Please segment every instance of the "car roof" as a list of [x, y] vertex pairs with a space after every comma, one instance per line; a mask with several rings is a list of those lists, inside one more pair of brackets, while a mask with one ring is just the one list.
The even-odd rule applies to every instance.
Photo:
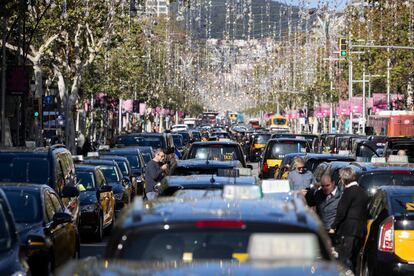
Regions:
[[199, 198], [195, 199], [191, 198], [162, 197], [145, 204], [140, 200], [135, 200], [134, 204], [129, 210], [127, 217], [130, 217], [124, 221], [124, 227], [152, 223], [158, 223], [167, 221], [171, 223], [178, 222], [217, 219], [242, 220], [250, 222], [287, 223], [297, 225], [302, 225], [306, 228], [311, 227], [314, 231], [320, 227], [319, 221], [310, 213], [304, 208], [297, 206], [297, 201], [288, 201], [263, 198], [259, 200], [224, 200], [221, 198]]
[[327, 154], [321, 153], [323, 154], [315, 153], [308, 153], [303, 157], [307, 162], [307, 160], [314, 159], [330, 160], [347, 161], [354, 161], [356, 160], [355, 157], [351, 156], [336, 154]]
[[80, 163], [76, 163], [78, 164], [75, 164], [75, 170], [78, 171], [94, 171], [96, 170], [98, 166], [93, 164]]
[[411, 196], [414, 195], [414, 186], [394, 186], [389, 185], [385, 186], [381, 186], [379, 189], [383, 191], [384, 191], [391, 196], [399, 196], [403, 194], [403, 195], [407, 195]]
[[124, 147], [122, 148], [114, 148], [109, 150], [111, 151], [102, 152], [102, 155], [109, 155], [126, 154], [137, 154], [141, 151], [136, 147]]
[[269, 145], [272, 142], [276, 143], [281, 142], [289, 141], [298, 142], [303, 142], [307, 143], [308, 141], [306, 139], [298, 138], [273, 138], [268, 141]]
[[403, 164], [399, 164], [381, 163], [377, 163], [357, 162], [352, 162], [350, 165], [355, 167], [359, 169], [363, 172], [373, 172], [394, 171], [413, 171], [414, 173], [414, 165], [413, 163]]
[[195, 146], [212, 145], [240, 145], [236, 142], [232, 141], [207, 141], [203, 142], [195, 142], [191, 145]]
[[240, 161], [236, 160], [223, 161], [215, 160], [194, 159], [187, 159], [185, 160], [177, 160], [177, 164], [176, 167], [181, 168], [231, 168], [240, 167], [241, 165]]
[[28, 183], [12, 182], [3, 182], [1, 183], [0, 184], [0, 188], [3, 189], [11, 189], [24, 190], [39, 191], [43, 189], [47, 189], [54, 190], [47, 185], [43, 184]]
[[253, 176], [243, 176], [233, 177], [210, 175], [187, 175], [183, 176], [167, 176], [165, 180], [168, 184], [169, 187], [173, 186], [196, 187], [202, 188], [202, 187], [206, 186], [206, 189], [215, 187], [219, 188], [229, 184], [246, 185], [254, 185], [257, 183], [257, 179]]
[[93, 164], [102, 165], [106, 165], [110, 166], [117, 165], [115, 161], [114, 160], [110, 160], [94, 159], [87, 159], [82, 162], [84, 164]]
[[104, 154], [99, 156], [99, 159], [109, 160], [113, 160], [122, 161], [128, 162], [128, 159], [126, 157], [122, 156], [115, 155], [109, 154]]

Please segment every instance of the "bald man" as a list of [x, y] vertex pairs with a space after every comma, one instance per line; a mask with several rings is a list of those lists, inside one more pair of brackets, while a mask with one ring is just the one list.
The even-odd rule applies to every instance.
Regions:
[[330, 175], [326, 174], [321, 177], [321, 181], [319, 189], [312, 189], [306, 193], [305, 197], [308, 205], [311, 207], [316, 207], [316, 211], [324, 225], [325, 229], [329, 230], [336, 217], [337, 209], [338, 204], [341, 197], [341, 193], [336, 186]]

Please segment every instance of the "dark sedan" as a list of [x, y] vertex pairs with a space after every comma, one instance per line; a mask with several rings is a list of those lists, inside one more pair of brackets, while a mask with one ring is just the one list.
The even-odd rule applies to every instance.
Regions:
[[125, 179], [119, 167], [115, 161], [111, 160], [89, 159], [84, 161], [84, 164], [89, 164], [96, 165], [100, 167], [104, 175], [107, 182], [112, 188], [116, 202], [115, 207], [116, 212], [119, 213], [125, 206], [129, 205], [131, 198], [131, 188], [128, 184], [127, 179]]
[[13, 215], [4, 192], [0, 188], [0, 275], [25, 275], [29, 269], [23, 254], [21, 254], [19, 238], [16, 231], [15, 226]]
[[77, 227], [70, 212], [64, 206], [57, 193], [52, 189], [46, 185], [30, 184], [19, 184], [11, 183], [9, 184], [2, 184], [1, 186], [10, 204], [15, 219], [17, 231], [20, 237], [22, 247], [24, 247], [28, 256], [28, 261], [32, 275], [47, 275], [55, 270], [55, 268], [78, 256], [80, 247]]

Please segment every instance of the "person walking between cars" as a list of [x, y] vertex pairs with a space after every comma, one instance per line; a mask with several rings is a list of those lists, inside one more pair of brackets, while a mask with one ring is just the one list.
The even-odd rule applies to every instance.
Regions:
[[367, 214], [368, 196], [365, 191], [358, 185], [355, 171], [351, 168], [344, 168], [339, 171], [340, 176], [340, 180], [344, 188], [343, 194], [338, 204], [336, 217], [329, 231], [330, 234], [334, 233], [337, 235], [338, 241], [337, 251], [339, 255], [339, 260], [349, 269], [346, 274], [352, 274], [351, 271], [355, 273], [357, 258], [360, 249], [366, 232]]
[[154, 187], [166, 174], [165, 172], [169, 169], [167, 164], [163, 164], [165, 157], [165, 156], [164, 152], [160, 149], [158, 149], [155, 154], [154, 158], [147, 163], [145, 178], [146, 182], [145, 194], [147, 199], [153, 199], [156, 197], [157, 193], [155, 192]]
[[310, 171], [307, 171], [305, 165], [305, 161], [300, 157], [296, 157], [294, 160], [294, 166], [295, 170], [291, 171], [288, 176], [288, 179], [291, 190], [296, 190], [301, 191], [305, 194], [306, 193], [306, 189], [308, 188], [315, 183], [315, 179], [313, 175]]
[[341, 193], [335, 183], [332, 179], [330, 175], [326, 174], [321, 177], [320, 189], [312, 188], [307, 192], [305, 197], [308, 205], [316, 208], [316, 212], [320, 218], [326, 230], [328, 231], [335, 220], [337, 211], [337, 207], [341, 197]]

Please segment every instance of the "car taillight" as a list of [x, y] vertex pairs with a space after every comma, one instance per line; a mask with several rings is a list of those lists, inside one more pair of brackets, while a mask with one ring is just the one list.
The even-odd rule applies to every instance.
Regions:
[[264, 173], [268, 173], [269, 169], [268, 165], [269, 164], [265, 163], [263, 165], [263, 171]]
[[394, 174], [409, 174], [412, 172], [409, 170], [392, 170], [391, 173]]
[[197, 222], [195, 224], [197, 228], [239, 228], [243, 229], [246, 228], [246, 225], [244, 221], [235, 220], [237, 221], [232, 220], [228, 221], [214, 220], [203, 220], [199, 221], [195, 221]]
[[393, 222], [393, 218], [389, 218], [381, 225], [380, 229], [379, 240], [378, 249], [379, 251], [388, 252], [393, 252], [394, 248], [394, 241]]

